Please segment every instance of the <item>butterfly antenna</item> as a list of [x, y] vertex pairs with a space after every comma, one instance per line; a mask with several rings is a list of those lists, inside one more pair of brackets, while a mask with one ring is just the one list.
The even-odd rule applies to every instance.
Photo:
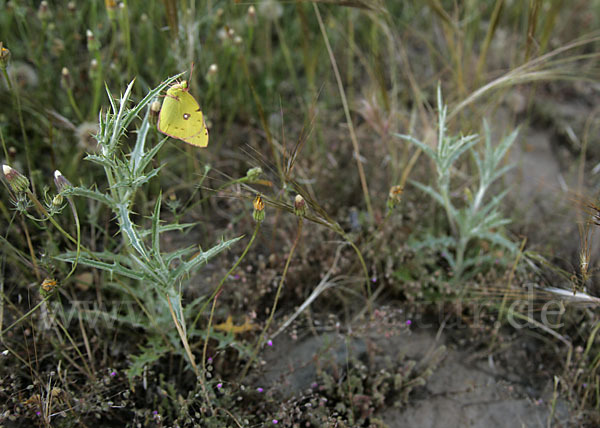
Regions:
[[190, 69], [189, 81], [187, 87], [188, 91], [190, 86], [191, 86], [193, 73], [194, 69], [194, 63], [192, 60], [191, 64]]

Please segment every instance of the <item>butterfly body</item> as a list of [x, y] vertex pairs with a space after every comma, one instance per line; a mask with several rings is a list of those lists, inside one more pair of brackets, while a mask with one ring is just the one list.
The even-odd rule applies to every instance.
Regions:
[[199, 104], [189, 92], [188, 83], [185, 81], [170, 87], [163, 102], [159, 116], [158, 123], [158, 131], [173, 138], [179, 139], [189, 144], [199, 147], [206, 147], [208, 144], [208, 133]]

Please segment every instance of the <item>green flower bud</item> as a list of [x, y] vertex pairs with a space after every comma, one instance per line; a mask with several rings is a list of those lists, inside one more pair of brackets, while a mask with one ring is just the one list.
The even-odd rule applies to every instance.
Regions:
[[57, 210], [61, 208], [63, 204], [64, 200], [63, 196], [60, 194], [58, 194], [54, 196], [52, 200], [52, 208], [56, 209]]
[[262, 168], [258, 167], [253, 167], [247, 171], [246, 176], [247, 180], [252, 183], [257, 181], [263, 172]]

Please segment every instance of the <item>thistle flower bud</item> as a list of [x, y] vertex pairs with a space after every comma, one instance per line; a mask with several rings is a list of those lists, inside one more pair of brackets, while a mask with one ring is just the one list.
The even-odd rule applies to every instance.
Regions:
[[297, 194], [294, 201], [294, 211], [295, 215], [299, 217], [303, 217], [306, 213], [306, 203], [303, 197], [299, 194]]
[[13, 146], [9, 146], [8, 149], [8, 159], [12, 161], [13, 161], [16, 159], [17, 153], [17, 149]]
[[48, 6], [48, 2], [44, 0], [40, 3], [37, 14], [40, 21], [47, 21], [52, 18], [52, 14]]
[[253, 209], [254, 207], [253, 216], [254, 220], [259, 223], [263, 221], [265, 217], [265, 213], [264, 211], [265, 205], [263, 200], [261, 196], [257, 195], [253, 202]]
[[11, 54], [9, 50], [8, 49], [4, 47], [2, 42], [0, 42], [0, 68], [4, 70], [6, 69], [9, 63], [10, 58]]
[[206, 74], [206, 79], [208, 83], [212, 85], [213, 84], [217, 81], [218, 72], [218, 68], [217, 64], [212, 64], [210, 65]]
[[89, 28], [86, 32], [87, 45], [88, 51], [93, 52], [97, 51], [100, 47], [100, 45], [98, 41], [95, 37], [93, 33]]
[[29, 189], [30, 184], [29, 179], [16, 170], [5, 164], [3, 166], [3, 172], [6, 179], [12, 189], [16, 193], [22, 193]]
[[58, 283], [55, 279], [51, 278], [45, 278], [40, 287], [42, 289], [40, 290], [42, 295], [47, 295], [51, 293], [58, 287]]
[[246, 176], [247, 180], [251, 183], [257, 181], [263, 172], [262, 168], [258, 167], [253, 167], [247, 171]]
[[62, 174], [59, 170], [55, 170], [54, 175], [54, 181], [57, 188], [58, 192], [61, 192], [71, 187], [72, 187], [72, 185]]
[[246, 21], [247, 25], [252, 26], [256, 25], [257, 22], [256, 11], [255, 7], [251, 4], [248, 8], [246, 17]]
[[65, 89], [72, 89], [72, 80], [69, 69], [67, 67], [63, 67], [61, 71], [61, 86]]
[[401, 196], [403, 192], [403, 187], [398, 185], [396, 185], [391, 187], [389, 192], [388, 197], [387, 205], [389, 209], [393, 209], [401, 200]]
[[152, 125], [156, 125], [158, 122], [158, 118], [160, 113], [161, 107], [161, 102], [157, 100], [153, 102], [152, 102], [150, 106], [149, 120]]
[[105, 0], [105, 5], [107, 13], [108, 16], [110, 20], [113, 20], [115, 16], [115, 10], [117, 6], [117, 4], [115, 0]]
[[64, 201], [64, 197], [60, 194], [58, 194], [53, 197], [51, 205], [55, 210], [59, 210], [62, 206]]

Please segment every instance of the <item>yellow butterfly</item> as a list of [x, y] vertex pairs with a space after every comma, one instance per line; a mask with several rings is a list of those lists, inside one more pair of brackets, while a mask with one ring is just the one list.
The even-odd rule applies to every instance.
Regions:
[[158, 130], [164, 134], [198, 147], [206, 147], [208, 144], [208, 133], [199, 104], [189, 92], [187, 81], [183, 81], [170, 87], [163, 102], [158, 121]]

